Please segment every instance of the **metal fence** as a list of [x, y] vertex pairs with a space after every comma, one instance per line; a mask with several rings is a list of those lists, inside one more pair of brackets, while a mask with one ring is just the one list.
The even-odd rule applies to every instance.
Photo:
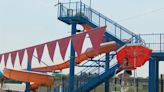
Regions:
[[100, 13], [93, 9], [81, 2], [71, 2], [67, 3], [61, 3], [59, 6], [58, 18], [59, 17], [81, 17], [85, 19], [86, 19], [92, 23], [96, 24], [98, 26], [106, 26], [107, 28], [107, 32], [108, 32], [120, 40], [130, 40], [130, 42], [135, 43], [141, 43], [143, 42], [141, 38], [137, 37], [139, 36], [135, 34], [124, 27], [120, 25], [112, 20], [106, 17]]
[[142, 39], [144, 39], [145, 43], [145, 45], [153, 50], [153, 52], [164, 52], [164, 34], [139, 34]]
[[119, 39], [123, 41], [130, 41], [132, 43], [139, 43], [143, 44], [152, 49], [153, 49], [154, 52], [164, 52], [164, 34], [141, 34], [137, 35], [127, 29], [110, 19], [106, 17], [100, 13], [81, 2], [71, 2], [67, 3], [61, 3], [59, 6], [58, 18], [59, 17], [77, 17], [75, 16], [81, 17], [85, 19], [86, 19], [92, 23], [96, 24], [98, 26], [106, 26], [107, 28], [107, 32]]

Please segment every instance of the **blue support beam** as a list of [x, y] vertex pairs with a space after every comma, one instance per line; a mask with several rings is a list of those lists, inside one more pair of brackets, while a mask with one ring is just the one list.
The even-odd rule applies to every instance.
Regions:
[[113, 68], [107, 69], [109, 70], [105, 72], [99, 76], [98, 76], [93, 79], [89, 81], [85, 84], [83, 85], [74, 92], [88, 92], [99, 85], [100, 84], [104, 82], [105, 82], [105, 80], [110, 78], [115, 74], [115, 70], [121, 65], [117, 64], [112, 67]]
[[104, 65], [77, 65], [75, 66], [82, 67], [100, 67], [104, 68]]
[[65, 88], [64, 81], [64, 77], [62, 75], [62, 92], [65, 92]]
[[[104, 33], [106, 39], [111, 39], [121, 46], [125, 45], [125, 42], [122, 41], [111, 34], [107, 32]], [[109, 31], [110, 31], [110, 30], [109, 29]]]
[[[111, 54], [107, 53], [106, 52], [106, 57], [105, 68], [105, 72], [107, 72], [109, 68], [109, 55]], [[105, 82], [105, 92], [109, 92], [109, 79], [106, 79]]]
[[150, 58], [149, 63], [149, 92], [159, 92], [159, 82], [158, 78], [159, 74], [159, 61], [158, 61], [154, 58]]
[[[70, 58], [70, 62], [69, 75], [69, 82], [68, 86], [69, 84], [68, 91], [69, 92], [73, 92], [74, 90], [74, 78], [75, 80], [74, 76], [75, 72], [74, 73], [75, 61], [75, 51], [72, 40], [71, 43], [71, 49]], [[74, 22], [72, 22], [72, 30], [71, 35], [77, 34], [76, 33], [76, 25], [78, 25]]]
[[151, 55], [151, 57], [155, 57], [158, 58], [159, 61], [164, 61], [164, 52], [153, 52]]
[[[30, 92], [30, 82], [27, 82], [26, 84], [26, 88], [25, 92]], [[27, 71], [31, 71], [31, 66], [27, 61]]]

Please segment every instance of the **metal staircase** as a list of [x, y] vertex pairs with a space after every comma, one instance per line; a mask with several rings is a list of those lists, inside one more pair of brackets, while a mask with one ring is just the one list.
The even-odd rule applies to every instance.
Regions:
[[71, 24], [73, 20], [77, 22], [77, 24], [87, 24], [92, 27], [95, 28], [101, 26], [105, 26], [108, 28], [106, 28], [107, 30], [105, 34], [107, 38], [109, 38], [117, 42], [121, 45], [125, 44], [125, 42], [136, 43], [143, 43], [143, 41], [139, 36], [122, 26], [105, 16], [81, 2], [72, 2], [68, 3], [61, 3], [59, 6], [58, 19], [68, 24]]
[[[106, 26], [107, 31], [105, 33], [105, 38], [109, 40], [109, 39], [114, 41], [119, 45], [118, 49], [127, 43], [137, 43], [144, 44], [144, 42], [140, 37], [140, 36], [135, 34], [117, 23], [110, 19], [106, 17], [100, 13], [81, 2], [70, 2], [68, 3], [60, 3], [59, 6], [58, 19], [68, 24], [71, 24], [72, 22], [76, 22], [76, 23], [81, 25], [85, 24], [94, 28], [104, 26]], [[81, 84], [79, 88], [77, 88], [75, 92], [88, 92], [97, 86], [102, 83], [107, 79], [111, 78], [114, 74], [116, 69], [120, 66], [119, 64], [115, 64], [106, 71], [105, 71], [100, 75], [94, 78], [93, 78], [82, 85]]]
[[[113, 76], [113, 75], [115, 72], [115, 70], [119, 65], [116, 63], [110, 65], [111, 68], [110, 69], [108, 72], [108, 74], [105, 70], [105, 58], [102, 54], [102, 58], [101, 56], [98, 60], [97, 57], [91, 59], [80, 65], [77, 66], [80, 67], [84, 67], [81, 71], [76, 74], [77, 78], [75, 83], [76, 92], [86, 92], [94, 88], [99, 84], [101, 84], [103, 82], [105, 82], [103, 81], [109, 78], [107, 77]], [[110, 60], [112, 59], [113, 55], [112, 53], [110, 56]], [[94, 84], [98, 79], [99, 83]], [[102, 81], [99, 81], [100, 80]]]

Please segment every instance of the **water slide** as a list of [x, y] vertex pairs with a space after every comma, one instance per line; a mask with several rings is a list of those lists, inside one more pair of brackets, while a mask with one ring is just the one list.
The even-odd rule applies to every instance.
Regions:
[[[3, 71], [4, 76], [10, 79], [19, 81], [28, 82], [32, 82], [35, 84], [31, 85], [31, 89], [37, 88], [40, 85], [45, 85], [49, 86], [53, 85], [54, 81], [53, 77], [45, 74], [31, 71], [20, 70], [16, 70], [10, 69], [5, 68]], [[79, 56], [75, 58], [75, 63], [78, 64], [79, 64], [85, 60], [86, 60], [92, 57], [96, 56], [100, 54], [105, 53], [112, 51], [116, 49], [117, 45], [114, 41], [110, 41], [112, 42], [103, 43], [98, 51], [99, 52], [95, 52], [95, 50], [91, 48], [86, 50], [87, 51], [83, 53]], [[69, 60], [67, 60], [67, 61], [61, 64], [45, 67], [38, 68], [34, 68], [31, 70], [35, 70], [37, 71], [41, 70], [42, 71], [46, 71], [61, 70], [69, 67]]]
[[30, 88], [31, 89], [36, 89], [38, 86], [43, 85], [50, 86], [54, 84], [54, 80], [53, 76], [48, 75], [43, 73], [34, 72], [32, 71], [18, 70], [9, 69], [5, 68], [3, 71], [4, 76], [12, 80], [22, 81], [25, 82], [29, 82], [33, 83]]
[[2, 71], [4, 72], [4, 76], [10, 79], [15, 80], [23, 81], [28, 82], [32, 82], [42, 85], [49, 85], [47, 86], [53, 85], [53, 81], [54, 81], [53, 77], [43, 73], [34, 72], [30, 71], [21, 70], [17, 70], [9, 69], [6, 68]]
[[84, 29], [86, 31], [91, 30], [93, 28], [89, 25], [85, 24], [80, 24]]
[[[110, 41], [112, 42], [103, 43], [97, 53], [93, 48], [91, 48], [87, 49], [86, 52], [83, 53], [79, 56], [75, 58], [75, 63], [76, 65], [79, 64], [84, 61], [88, 59], [103, 53], [107, 53], [112, 51], [116, 49], [117, 45], [114, 41]], [[63, 63], [56, 65], [45, 67], [34, 68], [31, 70], [38, 71], [46, 71], [61, 70], [69, 67], [69, 64], [70, 60], [68, 60]]]

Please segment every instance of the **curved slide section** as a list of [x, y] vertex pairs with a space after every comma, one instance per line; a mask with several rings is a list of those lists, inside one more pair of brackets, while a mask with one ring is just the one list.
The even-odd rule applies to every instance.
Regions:
[[85, 30], [87, 31], [93, 29], [90, 25], [84, 24], [80, 24], [84, 29]]
[[29, 73], [29, 71], [17, 70], [9, 69], [5, 68], [3, 71], [5, 77], [9, 78], [10, 79], [19, 81], [28, 82], [33, 82], [38, 85], [45, 85], [50, 86], [54, 84], [54, 78], [52, 76], [41, 73], [34, 72], [30, 71]]
[[[87, 49], [85, 53], [83, 53], [79, 56], [75, 58], [75, 64], [79, 64], [85, 60], [89, 59], [90, 58], [99, 55], [97, 54], [107, 53], [112, 51], [116, 49], [117, 45], [116, 42], [113, 41], [109, 42], [102, 44], [99, 50], [98, 51], [97, 53], [93, 48]], [[34, 68], [31, 70], [40, 71], [46, 71], [61, 70], [69, 67], [69, 64], [70, 60], [67, 60], [67, 61], [61, 64], [50, 66], [46, 67]]]

